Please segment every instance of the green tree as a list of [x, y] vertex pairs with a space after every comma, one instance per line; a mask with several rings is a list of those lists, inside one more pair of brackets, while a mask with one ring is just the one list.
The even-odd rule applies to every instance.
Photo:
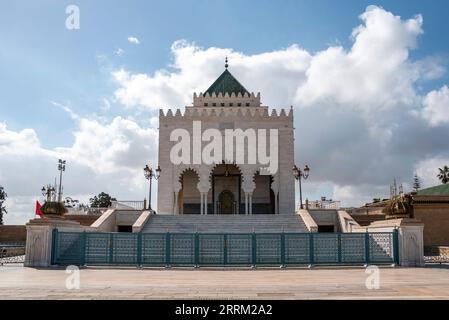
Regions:
[[3, 225], [3, 215], [7, 213], [7, 211], [3, 204], [7, 197], [7, 195], [2, 186], [0, 186], [0, 225]]
[[443, 184], [447, 184], [449, 181], [449, 167], [445, 165], [443, 168], [438, 168], [439, 172], [437, 176]]
[[418, 177], [417, 174], [414, 175], [413, 188], [416, 193], [421, 187], [421, 185], [419, 177]]
[[94, 196], [94, 197], [89, 199], [90, 203], [90, 206], [94, 208], [104, 208], [109, 207], [112, 205], [112, 201], [116, 201], [116, 199], [111, 197], [110, 195], [104, 192], [101, 192], [98, 196]]

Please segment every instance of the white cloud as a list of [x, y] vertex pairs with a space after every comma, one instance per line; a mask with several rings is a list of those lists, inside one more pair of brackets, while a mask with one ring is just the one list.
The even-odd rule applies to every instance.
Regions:
[[[347, 50], [340, 46], [332, 46], [322, 51], [311, 53], [295, 44], [287, 48], [271, 52], [252, 55], [246, 55], [233, 50], [211, 47], [205, 49], [183, 40], [177, 41], [172, 45], [173, 63], [168, 69], [161, 69], [150, 75], [142, 73], [132, 73], [123, 68], [112, 73], [119, 86], [115, 93], [117, 100], [128, 107], [141, 107], [151, 109], [181, 107], [190, 103], [192, 93], [206, 90], [223, 69], [225, 55], [229, 57], [230, 71], [251, 91], [261, 91], [264, 103], [274, 107], [294, 105], [298, 107], [314, 107], [325, 104], [330, 105], [334, 108], [350, 109], [360, 113], [374, 135], [384, 134], [385, 140], [389, 139], [388, 127], [399, 110], [410, 111], [420, 105], [422, 99], [416, 92], [415, 87], [418, 80], [435, 78], [445, 70], [431, 57], [417, 61], [409, 61], [409, 52], [416, 47], [417, 37], [423, 33], [422, 27], [423, 18], [419, 15], [405, 21], [380, 7], [370, 6], [360, 17], [362, 24], [352, 31], [353, 46]], [[384, 112], [382, 119], [377, 116], [380, 112]]]
[[151, 154], [157, 153], [156, 144], [158, 135], [156, 129], [150, 128], [146, 129], [142, 128], [134, 121], [116, 116], [109, 124], [102, 124], [97, 121], [88, 119], [81, 119], [79, 123], [79, 130], [74, 132], [75, 140], [73, 146], [68, 149], [58, 149], [63, 155], [87, 166], [98, 173], [111, 173], [117, 170], [133, 170], [140, 167], [149, 159]]
[[305, 72], [311, 56], [297, 45], [293, 45], [285, 49], [251, 56], [246, 56], [231, 49], [210, 48], [204, 49], [182, 40], [174, 43], [171, 48], [174, 60], [169, 71], [164, 69], [156, 71], [153, 75], [149, 75], [141, 73], [133, 74], [124, 69], [116, 70], [112, 75], [119, 85], [115, 93], [117, 100], [128, 107], [142, 107], [152, 110], [171, 107], [182, 107], [191, 102], [193, 92], [204, 92], [208, 87], [224, 69], [224, 57], [229, 56], [230, 71], [251, 91], [262, 91], [262, 97], [265, 103], [287, 105], [292, 103], [297, 87], [305, 78]]
[[8, 213], [5, 217], [5, 222], [9, 224], [16, 223], [25, 223], [28, 218], [33, 217], [35, 199], [39, 199], [41, 186], [54, 182], [54, 178], [59, 174], [56, 169], [57, 159], [62, 158], [67, 160], [66, 172], [64, 174], [64, 196], [74, 195], [86, 199], [102, 191], [108, 192], [122, 199], [143, 200], [146, 194], [147, 181], [143, 177], [142, 168], [147, 163], [157, 164], [157, 130], [153, 128], [143, 128], [133, 120], [117, 117], [106, 123], [78, 116], [68, 107], [57, 103], [53, 103], [68, 112], [78, 124], [78, 129], [74, 132], [75, 140], [71, 147], [49, 149], [42, 147], [36, 133], [33, 129], [26, 129], [16, 132], [8, 129], [5, 123], [0, 125], [0, 184], [4, 186], [9, 196], [7, 205]]
[[437, 90], [432, 91], [427, 94], [424, 99], [424, 108], [421, 113], [423, 118], [432, 126], [437, 126], [444, 125], [449, 123], [449, 89], [447, 85]]
[[4, 217], [5, 224], [23, 224], [29, 220], [35, 218], [35, 201], [40, 199], [36, 196], [14, 196], [12, 197], [8, 197], [4, 204], [7, 208], [8, 212]]
[[124, 49], [120, 48], [118, 48], [114, 53], [118, 56], [120, 57], [123, 56], [124, 52], [125, 52]]
[[335, 103], [335, 107], [352, 108], [362, 113], [371, 115], [380, 111], [413, 104], [416, 99], [416, 95], [413, 85], [416, 80], [416, 71], [408, 60], [409, 50], [415, 48], [417, 36], [422, 33], [422, 16], [417, 16], [406, 21], [380, 8], [372, 6], [365, 11], [360, 17], [363, 24], [353, 30], [352, 35], [354, 42], [351, 48], [347, 51], [342, 47], [331, 47], [314, 55], [306, 72], [307, 80], [297, 89], [297, 98], [299, 103], [306, 106], [315, 105], [330, 100]]
[[435, 156], [433, 157], [429, 157], [421, 161], [416, 164], [415, 169], [416, 173], [420, 179], [421, 183], [421, 187], [424, 188], [433, 186], [441, 184], [441, 183], [437, 177], [437, 175], [439, 172], [438, 168], [442, 168], [444, 165], [449, 166], [449, 156]]
[[389, 195], [389, 185], [381, 186], [374, 186], [368, 183], [365, 184], [355, 185], [334, 185], [332, 197], [333, 199], [341, 201], [342, 206], [349, 207], [358, 207], [367, 203], [372, 202], [374, 198], [387, 198]]
[[77, 121], [81, 119], [81, 117], [73, 111], [71, 107], [67, 105], [53, 101], [50, 101], [51, 104], [55, 107], [59, 108], [64, 111], [69, 115], [71, 119]]
[[140, 42], [138, 38], [131, 36], [127, 38], [128, 42], [134, 44], [140, 44]]
[[111, 108], [111, 103], [108, 98], [104, 97], [101, 100], [101, 104], [100, 109], [105, 112], [110, 110]]
[[32, 129], [25, 129], [18, 132], [8, 130], [5, 123], [0, 123], [0, 154], [5, 155], [17, 155], [26, 154], [40, 150], [40, 143], [37, 137], [36, 132]]

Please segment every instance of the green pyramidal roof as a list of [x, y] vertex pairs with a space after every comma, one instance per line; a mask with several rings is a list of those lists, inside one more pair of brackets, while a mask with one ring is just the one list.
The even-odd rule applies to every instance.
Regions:
[[449, 184], [443, 184], [441, 185], [432, 187], [424, 189], [419, 190], [416, 195], [431, 196], [440, 195], [444, 195], [449, 196]]
[[207, 90], [204, 95], [208, 93], [210, 94], [214, 93], [218, 95], [219, 93], [223, 94], [228, 93], [230, 96], [233, 92], [236, 96], [239, 93], [243, 94], [249, 93], [239, 82], [230, 72], [226, 69], [218, 78]]

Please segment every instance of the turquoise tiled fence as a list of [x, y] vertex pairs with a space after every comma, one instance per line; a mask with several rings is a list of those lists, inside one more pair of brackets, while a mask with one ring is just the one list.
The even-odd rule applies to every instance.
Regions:
[[209, 234], [197, 233], [191, 234], [167, 233], [163, 234], [141, 233], [132, 233], [60, 232], [53, 230], [52, 263], [58, 265], [126, 265], [149, 266], [220, 266], [227, 265], [258, 266], [318, 265], [361, 264], [398, 264], [398, 236], [397, 229], [393, 232], [373, 233], [313, 233], [239, 234]]

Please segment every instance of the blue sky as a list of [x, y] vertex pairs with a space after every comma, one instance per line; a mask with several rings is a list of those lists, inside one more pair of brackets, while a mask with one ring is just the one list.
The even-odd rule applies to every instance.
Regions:
[[[415, 171], [420, 172], [427, 184], [434, 183], [432, 167], [449, 159], [448, 149], [441, 137], [449, 132], [449, 121], [444, 115], [449, 77], [447, 70], [449, 59], [448, 23], [449, 3], [444, 0], [422, 1], [264, 1], [25, 1], [0, 1], [0, 123], [8, 143], [21, 146], [23, 141], [38, 141], [30, 146], [36, 158], [20, 155], [11, 147], [4, 158], [10, 167], [0, 169], [0, 181], [13, 197], [24, 197], [12, 204], [23, 210], [25, 201], [37, 196], [32, 190], [38, 190], [54, 173], [47, 167], [59, 156], [73, 157], [75, 170], [67, 178], [75, 194], [87, 197], [80, 186], [80, 172], [96, 176], [96, 188], [85, 192], [96, 193], [105, 190], [131, 196], [145, 194], [144, 181], [128, 185], [124, 178], [139, 167], [136, 159], [124, 159], [123, 155], [102, 159], [103, 155], [116, 154], [105, 146], [98, 146], [99, 155], [92, 154], [81, 160], [89, 132], [103, 132], [106, 145], [129, 138], [132, 143], [153, 137], [159, 107], [179, 108], [188, 104], [193, 89], [204, 90], [222, 70], [223, 55], [231, 55], [230, 69], [249, 90], [261, 91], [262, 99], [274, 107], [296, 106], [297, 161], [313, 163], [317, 169], [310, 197], [317, 198], [322, 195], [356, 198], [350, 205], [382, 195], [394, 177], [407, 184]], [[320, 79], [312, 79], [309, 73], [313, 68], [299, 66], [314, 61], [319, 65], [317, 57], [341, 46], [346, 60], [356, 42], [362, 43], [362, 37], [350, 36], [357, 26], [365, 27], [383, 49], [384, 56], [370, 56], [371, 49], [365, 46], [363, 51], [372, 64], [381, 64], [391, 56], [400, 58], [392, 70], [385, 64], [383, 79], [376, 68], [342, 76], [341, 83], [350, 87], [356, 78], [387, 83], [398, 74], [398, 78], [382, 90], [389, 91], [384, 98], [392, 104], [386, 109], [365, 91], [358, 97], [351, 96], [358, 88], [343, 94], [341, 88], [320, 88]], [[18, 186], [28, 182], [7, 175], [7, 171], [20, 170], [12, 165], [26, 160], [34, 162], [33, 181], [29, 190], [24, 191]], [[388, 155], [380, 161], [359, 169], [355, 175], [350, 169], [356, 167], [366, 147]], [[80, 30], [67, 30], [65, 7], [75, 3], [80, 9]], [[370, 4], [382, 8], [377, 17], [360, 18]], [[292, 61], [299, 63], [295, 74], [285, 65]], [[317, 129], [304, 119], [312, 119], [324, 126]], [[279, 95], [271, 91], [270, 82], [279, 85]], [[104, 184], [106, 180], [121, 186], [120, 190]], [[129, 36], [138, 38], [139, 44], [128, 42]], [[405, 27], [410, 19], [416, 29]], [[150, 105], [147, 100], [155, 101], [165, 105]], [[370, 26], [369, 21], [380, 21], [380, 25]], [[189, 69], [190, 62], [202, 70]], [[393, 14], [402, 23], [394, 24]], [[389, 36], [377, 39], [376, 33]], [[92, 162], [96, 156], [104, 162]], [[353, 190], [364, 190], [356, 196]], [[141, 152], [132, 149], [129, 154]]]
[[[16, 130], [32, 125], [42, 138], [44, 146], [53, 147], [72, 143], [72, 121], [61, 111], [56, 110], [48, 101], [62, 101], [75, 106], [78, 112], [86, 114], [96, 111], [102, 96], [109, 94], [114, 87], [109, 75], [110, 68], [124, 66], [131, 71], [151, 73], [170, 64], [170, 46], [175, 40], [185, 39], [203, 47], [231, 48], [249, 55], [284, 48], [295, 43], [312, 52], [324, 49], [329, 44], [340, 43], [345, 46], [350, 45], [350, 31], [358, 22], [358, 16], [373, 1], [134, 1], [20, 1], [2, 1], [0, 13], [1, 46], [0, 53], [0, 86], [5, 89], [0, 97], [0, 110], [9, 127]], [[449, 13], [449, 2], [442, 0], [418, 1], [378, 1], [374, 3], [403, 17], [410, 17], [419, 13], [424, 17], [425, 35], [418, 40], [419, 49], [411, 54], [416, 58], [432, 55], [448, 58], [449, 42], [444, 40], [444, 35], [449, 34], [449, 25], [446, 20]], [[65, 29], [65, 7], [70, 4], [78, 4], [81, 14], [81, 28], [75, 32]], [[126, 38], [131, 35], [136, 36], [142, 43], [138, 46], [128, 44]], [[113, 52], [121, 47], [127, 51], [123, 57], [114, 56]], [[107, 62], [99, 62], [99, 55], [107, 55]], [[438, 80], [442, 83], [448, 80], [448, 75]]]

